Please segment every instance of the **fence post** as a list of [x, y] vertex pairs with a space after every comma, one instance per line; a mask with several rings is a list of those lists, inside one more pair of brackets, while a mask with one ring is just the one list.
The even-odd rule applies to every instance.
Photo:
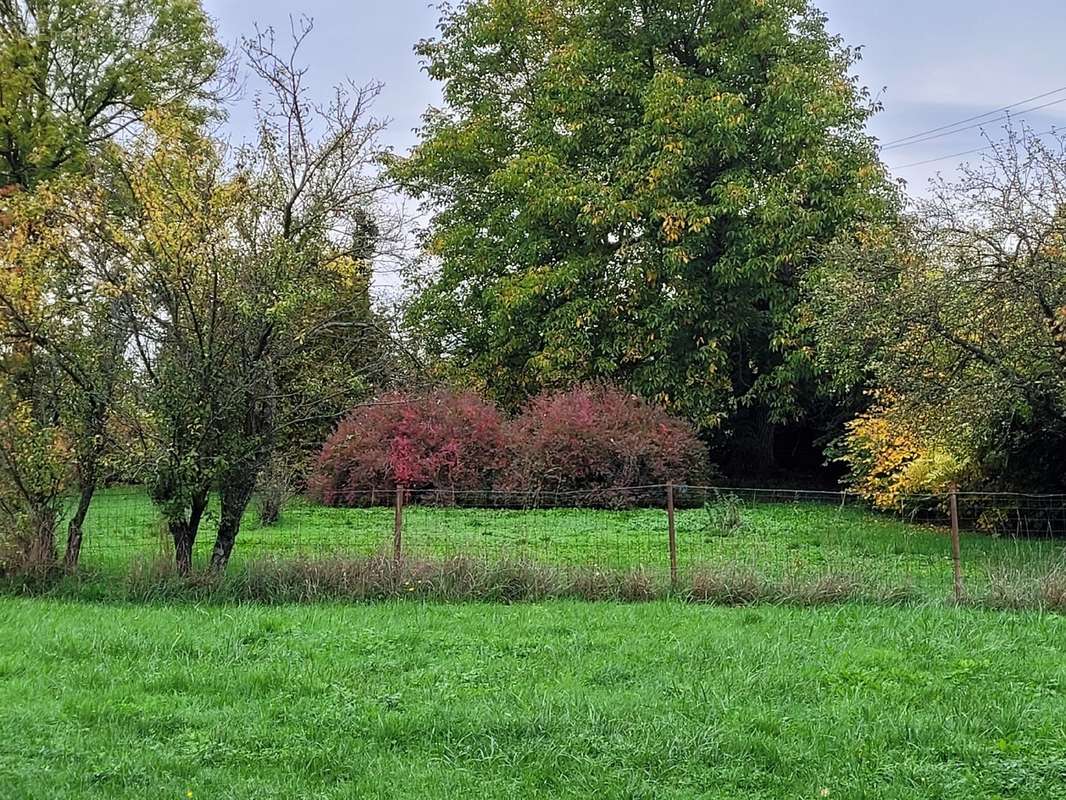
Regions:
[[951, 528], [951, 540], [954, 582], [954, 597], [956, 603], [961, 603], [965, 595], [961, 562], [961, 548], [958, 506], [958, 487], [953, 484], [949, 490], [949, 508]]
[[675, 518], [674, 491], [674, 485], [672, 481], [667, 484], [668, 543], [669, 550], [671, 582], [671, 586], [676, 589], [678, 582], [678, 559]]
[[401, 485], [397, 485], [395, 495], [394, 529], [393, 552], [395, 562], [399, 564], [402, 558], [403, 521], [405, 498], [405, 487]]

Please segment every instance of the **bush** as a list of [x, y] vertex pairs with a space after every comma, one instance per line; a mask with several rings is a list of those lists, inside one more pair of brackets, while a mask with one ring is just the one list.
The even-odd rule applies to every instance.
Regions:
[[971, 468], [969, 459], [948, 451], [933, 441], [908, 419], [905, 409], [890, 402], [880, 403], [847, 424], [846, 436], [831, 448], [830, 456], [848, 466], [848, 481], [852, 489], [879, 508], [893, 509], [898, 507], [901, 499], [910, 496], [946, 493], [952, 483], [966, 482], [976, 476]]
[[327, 440], [318, 457], [308, 484], [310, 497], [328, 505], [363, 505], [382, 499], [372, 492], [392, 489], [399, 485], [421, 490], [469, 491], [489, 489], [506, 458], [502, 417], [497, 410], [473, 393], [437, 392], [419, 396], [394, 393], [381, 397], [375, 402], [352, 410]]
[[594, 492], [617, 486], [637, 487], [675, 482], [697, 484], [709, 477], [708, 452], [690, 424], [635, 396], [607, 386], [587, 385], [563, 392], [543, 394], [533, 399], [517, 419], [507, 427], [512, 460], [499, 485], [504, 489], [554, 492], [571, 491]]

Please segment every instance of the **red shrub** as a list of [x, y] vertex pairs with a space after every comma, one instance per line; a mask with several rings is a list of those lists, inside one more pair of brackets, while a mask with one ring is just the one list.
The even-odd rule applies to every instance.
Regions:
[[690, 425], [636, 396], [606, 386], [586, 385], [564, 392], [540, 395], [531, 401], [521, 415], [508, 426], [508, 437], [512, 452], [511, 462], [500, 483], [502, 488], [553, 491], [593, 491], [616, 486], [641, 486], [677, 482], [697, 483], [707, 478], [709, 469], [707, 450]]
[[399, 484], [415, 489], [473, 490], [489, 488], [506, 459], [502, 420], [498, 411], [475, 394], [440, 392], [429, 395], [414, 396], [395, 393], [381, 397], [374, 403], [355, 408], [339, 424], [322, 448], [308, 483], [312, 498], [329, 505], [365, 505], [368, 491], [390, 489]]

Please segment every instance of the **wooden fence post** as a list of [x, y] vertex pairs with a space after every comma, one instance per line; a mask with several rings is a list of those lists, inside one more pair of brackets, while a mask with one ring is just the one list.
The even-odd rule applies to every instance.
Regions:
[[671, 582], [671, 586], [676, 589], [678, 582], [678, 558], [675, 517], [674, 492], [674, 485], [672, 481], [667, 484], [668, 541], [669, 551]]
[[949, 507], [951, 530], [951, 540], [954, 582], [954, 597], [956, 603], [961, 603], [965, 596], [961, 560], [961, 548], [958, 506], [958, 489], [957, 485], [951, 485], [949, 492]]
[[402, 555], [403, 521], [405, 498], [405, 487], [401, 485], [397, 485], [395, 495], [394, 529], [393, 550], [394, 559], [397, 564], [401, 563]]

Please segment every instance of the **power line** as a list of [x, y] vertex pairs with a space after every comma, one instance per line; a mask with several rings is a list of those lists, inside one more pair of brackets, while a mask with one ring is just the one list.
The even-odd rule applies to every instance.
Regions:
[[[964, 156], [986, 151], [995, 147], [997, 145], [986, 145], [986, 146], [943, 156], [910, 163], [893, 168], [896, 170], [906, 169]], [[1053, 128], [1046, 131], [1032, 135], [1038, 137], [1055, 133], [1056, 129]]]
[[991, 146], [987, 146], [944, 156], [936, 158], [933, 158], [902, 165], [893, 169], [900, 170], [925, 165], [937, 162], [985, 151], [991, 148]]
[[908, 147], [920, 144], [977, 128], [981, 128], [993, 123], [1009, 119], [1013, 116], [1026, 114], [1066, 102], [1066, 96], [1053, 101], [1019, 111], [1014, 115], [1009, 114], [964, 127], [957, 127], [951, 130], [906, 142], [882, 146], [882, 151]]
[[1016, 102], [999, 109], [970, 117], [959, 121], [916, 133], [884, 143], [886, 148], [903, 142], [922, 137], [982, 119], [986, 117], [1005, 113], [1016, 107], [1066, 91], [1066, 86], [1064, 86], [1021, 101]]

